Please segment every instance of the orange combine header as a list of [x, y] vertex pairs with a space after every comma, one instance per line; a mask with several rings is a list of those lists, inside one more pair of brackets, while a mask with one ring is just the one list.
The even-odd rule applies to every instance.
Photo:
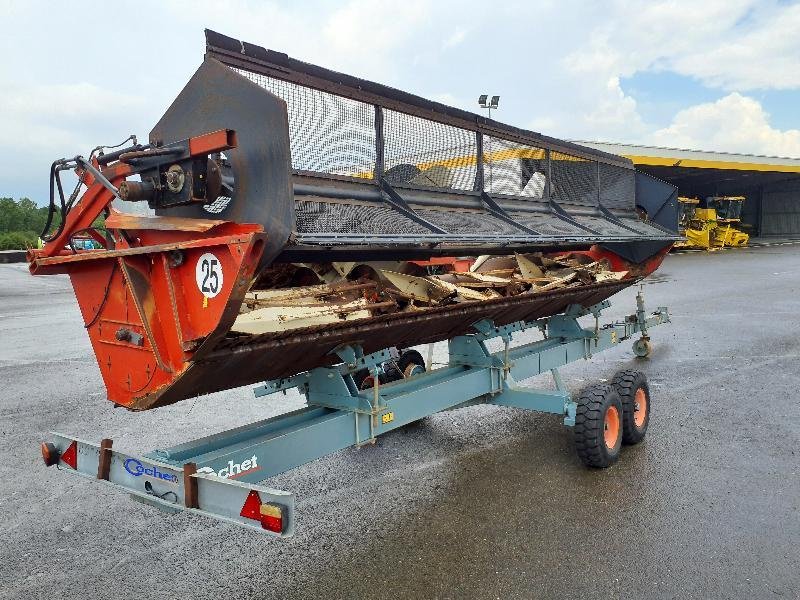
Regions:
[[[442, 340], [464, 333], [485, 318], [498, 325], [556, 315], [571, 305], [593, 306], [657, 268], [675, 238], [677, 203], [673, 187], [635, 171], [626, 159], [499, 123], [389, 88], [300, 62], [280, 54], [208, 31], [206, 59], [150, 134], [149, 143], [55, 162], [51, 170], [51, 212], [61, 212], [61, 225], [44, 236], [44, 247], [27, 254], [33, 275], [69, 274], [111, 402], [138, 411], [211, 392], [291, 375], [336, 361], [333, 349], [356, 343], [367, 352]], [[82, 184], [70, 198], [64, 197], [61, 172], [73, 170]], [[517, 260], [488, 271], [474, 267], [489, 255]], [[90, 235], [101, 249], [73, 250], [70, 239]]]

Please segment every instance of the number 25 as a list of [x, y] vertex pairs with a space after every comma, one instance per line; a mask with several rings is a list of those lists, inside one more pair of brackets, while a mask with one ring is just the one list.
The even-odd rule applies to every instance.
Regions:
[[201, 288], [201, 292], [216, 294], [219, 289], [219, 279], [217, 269], [218, 261], [215, 259], [203, 259], [201, 266], [204, 276]]

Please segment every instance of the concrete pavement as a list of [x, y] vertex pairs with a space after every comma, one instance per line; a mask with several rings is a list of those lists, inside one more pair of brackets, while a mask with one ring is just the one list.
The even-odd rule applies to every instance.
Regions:
[[[648, 373], [654, 400], [649, 436], [641, 445], [625, 449], [619, 463], [606, 471], [587, 471], [576, 458], [570, 432], [557, 417], [483, 406], [442, 413], [382, 438], [375, 447], [346, 450], [268, 481], [273, 486], [294, 491], [298, 499], [298, 535], [284, 542], [195, 516], [163, 514], [111, 490], [43, 466], [37, 445], [51, 429], [93, 440], [112, 436], [118, 449], [142, 453], [299, 407], [297, 395], [256, 400], [249, 389], [233, 390], [143, 413], [128, 413], [104, 400], [104, 390], [68, 280], [64, 276], [30, 278], [24, 265], [0, 265], [0, 598], [362, 598], [797, 598], [800, 593], [800, 376], [800, 247], [778, 246], [716, 253], [671, 256], [645, 287], [648, 306], [669, 305], [675, 323], [653, 330], [654, 355], [645, 363], [634, 360], [629, 344], [564, 369], [564, 380], [573, 391], [632, 365]], [[633, 311], [635, 289], [617, 295], [610, 317]], [[530, 383], [550, 386], [547, 377]]]

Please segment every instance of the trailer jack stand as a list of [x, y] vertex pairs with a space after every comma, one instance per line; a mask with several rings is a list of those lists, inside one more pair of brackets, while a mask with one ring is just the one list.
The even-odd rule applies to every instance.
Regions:
[[[611, 304], [606, 301], [588, 308], [571, 304], [563, 314], [533, 321], [522, 321], [500, 326], [484, 319], [472, 325], [475, 332], [450, 339], [448, 365], [381, 384], [380, 372], [399, 357], [394, 347], [365, 355], [358, 343], [337, 347], [331, 351], [341, 362], [331, 367], [321, 367], [286, 378], [266, 382], [254, 390], [256, 398], [295, 388], [305, 395], [307, 407], [140, 457], [129, 456], [112, 449], [110, 439], [98, 445], [55, 433], [48, 445], [47, 457], [58, 456], [58, 464], [78, 474], [123, 488], [137, 499], [167, 510], [187, 510], [286, 538], [294, 531], [294, 495], [254, 484], [268, 478], [350, 446], [372, 443], [381, 435], [440, 411], [481, 403], [518, 408], [559, 415], [566, 426], [574, 427], [579, 454], [589, 466], [607, 466], [617, 458], [624, 418], [642, 422], [641, 406], [649, 406], [649, 392], [640, 373], [628, 370], [616, 392], [609, 386], [595, 386], [573, 400], [558, 371], [560, 367], [613, 347], [640, 332], [643, 337], [635, 342], [649, 345], [647, 332], [653, 327], [670, 321], [668, 310], [663, 307], [647, 316], [641, 292], [637, 296], [637, 312], [621, 321], [599, 326], [600, 313]], [[523, 388], [518, 382], [548, 372], [554, 377], [555, 389]], [[538, 330], [544, 339], [512, 347], [512, 337], [527, 330]], [[354, 376], [366, 370], [373, 376], [373, 386], [359, 390]], [[585, 416], [603, 410], [604, 421], [594, 426]], [[596, 319], [593, 327], [582, 327], [578, 319], [591, 314]], [[491, 340], [502, 341], [502, 349], [493, 353], [486, 344]], [[598, 461], [591, 445], [599, 443], [603, 460]], [[73, 447], [76, 454], [67, 464], [63, 458]]]

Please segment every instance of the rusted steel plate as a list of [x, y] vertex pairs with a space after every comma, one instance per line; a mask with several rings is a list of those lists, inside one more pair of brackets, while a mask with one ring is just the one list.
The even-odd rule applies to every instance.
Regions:
[[147, 408], [171, 403], [198, 395], [292, 375], [307, 370], [336, 362], [330, 352], [340, 344], [358, 343], [369, 353], [391, 346], [405, 347], [448, 339], [454, 336], [471, 332], [472, 324], [482, 319], [490, 319], [498, 325], [550, 316], [564, 311], [571, 304], [589, 306], [596, 304], [639, 280], [629, 279], [516, 297], [427, 309], [381, 316], [368, 320], [257, 335], [227, 336], [205, 358], [193, 362], [187, 371], [154, 401], [149, 400]]
[[162, 216], [144, 216], [126, 213], [114, 212], [105, 221], [106, 227], [110, 229], [139, 230], [143, 229], [156, 230], [167, 230], [201, 232], [209, 231], [216, 226], [224, 224], [223, 220]]

